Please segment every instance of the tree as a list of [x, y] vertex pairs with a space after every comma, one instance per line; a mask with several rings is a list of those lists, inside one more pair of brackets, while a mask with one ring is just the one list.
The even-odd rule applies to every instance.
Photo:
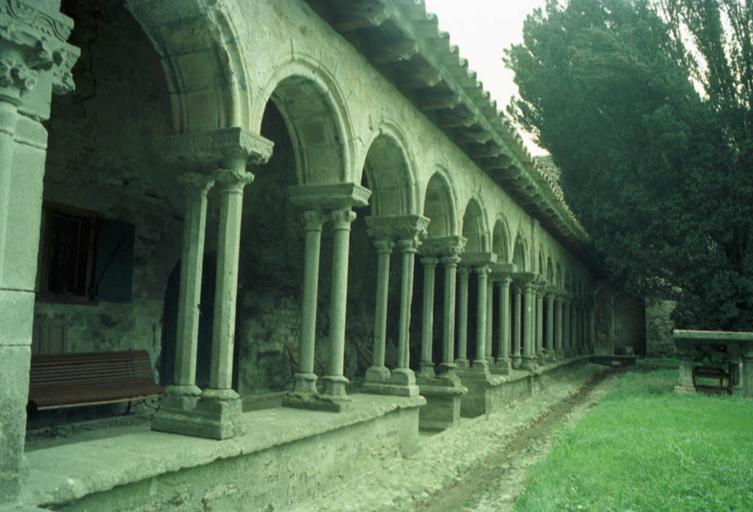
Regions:
[[595, 247], [617, 284], [641, 295], [671, 296], [677, 299], [676, 320], [683, 327], [738, 329], [753, 329], [753, 13], [752, 0], [570, 0], [567, 4], [549, 0], [544, 10], [536, 10], [525, 21], [523, 43], [509, 48], [504, 61], [514, 71], [519, 93], [508, 109], [514, 119], [551, 153], [554, 163], [561, 169], [563, 189], [572, 208], [591, 235]]

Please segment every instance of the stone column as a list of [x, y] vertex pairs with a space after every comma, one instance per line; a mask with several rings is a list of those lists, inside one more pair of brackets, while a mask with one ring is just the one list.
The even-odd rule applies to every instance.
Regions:
[[456, 255], [442, 257], [442, 263], [444, 267], [444, 273], [443, 334], [442, 343], [443, 351], [441, 367], [441, 376], [447, 376], [452, 375], [456, 367], [454, 353], [455, 349], [454, 345], [455, 335], [455, 312], [456, 282], [457, 268], [460, 261], [460, 257]]
[[522, 323], [524, 327], [523, 338], [523, 354], [521, 367], [527, 370], [533, 370], [536, 366], [534, 343], [534, 319], [533, 319], [535, 303], [534, 296], [534, 284], [529, 282], [524, 285], [523, 302], [523, 314], [524, 318]]
[[546, 342], [547, 354], [551, 360], [552, 359], [556, 358], [557, 352], [554, 341], [555, 321], [555, 315], [554, 311], [555, 307], [554, 293], [551, 291], [547, 291], [546, 296]]
[[742, 353], [742, 379], [743, 395], [747, 398], [753, 398], [753, 350], [747, 349]]
[[516, 283], [514, 287], [514, 299], [513, 324], [514, 332], [513, 336], [512, 359], [512, 368], [520, 368], [522, 363], [522, 337], [523, 327], [522, 300], [522, 285]]
[[693, 364], [693, 355], [692, 350], [688, 352], [681, 352], [677, 355], [679, 362], [679, 369], [678, 373], [679, 381], [677, 386], [675, 386], [675, 391], [682, 393], [695, 393], [696, 391], [693, 382], [692, 374]]
[[487, 281], [487, 308], [486, 315], [487, 321], [486, 334], [487, 338], [485, 343], [486, 347], [486, 356], [489, 366], [494, 365], [493, 350], [493, 307], [494, 285], [494, 281], [490, 276]]
[[544, 325], [543, 299], [543, 290], [540, 284], [536, 288], [535, 298], [536, 298], [536, 353], [538, 364], [544, 364], [543, 323]]
[[510, 289], [511, 279], [507, 276], [503, 276], [499, 278], [498, 295], [499, 334], [498, 335], [498, 357], [496, 363], [497, 368], [504, 374], [508, 374], [511, 366], [510, 353], [510, 337], [511, 331], [510, 316]]
[[398, 248], [402, 255], [402, 263], [399, 328], [398, 343], [398, 363], [392, 374], [393, 383], [406, 389], [407, 395], [412, 396], [418, 393], [414, 372], [410, 368], [409, 353], [410, 349], [409, 340], [411, 308], [412, 303], [415, 257], [418, 247], [418, 238], [398, 240]]
[[24, 469], [24, 451], [37, 266], [47, 139], [47, 134], [42, 122], [49, 118], [52, 92], [62, 94], [72, 91], [74, 86], [70, 71], [78, 56], [78, 50], [65, 42], [72, 28], [72, 21], [57, 11], [57, 3], [25, 0], [4, 3], [0, 11], [0, 130], [0, 508], [8, 504], [12, 510], [21, 491]]
[[378, 263], [376, 282], [376, 301], [374, 321], [373, 350], [373, 364], [366, 372], [366, 381], [370, 382], [385, 383], [390, 380], [390, 372], [385, 366], [386, 335], [390, 269], [390, 256], [394, 245], [391, 239], [381, 239], [374, 242], [377, 251]]
[[473, 362], [473, 366], [482, 369], [488, 369], [486, 346], [487, 337], [486, 332], [487, 325], [486, 314], [488, 308], [487, 301], [487, 282], [489, 269], [487, 265], [475, 267], [474, 272], [476, 273], [478, 282], [477, 307], [477, 317], [476, 354], [476, 358]]
[[420, 260], [424, 268], [423, 291], [421, 357], [419, 375], [423, 378], [431, 378], [435, 376], [433, 357], [433, 339], [434, 317], [435, 283], [435, 272], [438, 261], [436, 257], [425, 257]]
[[563, 307], [562, 298], [556, 295], [554, 300], [555, 308], [555, 325], [554, 330], [555, 338], [555, 353], [558, 358], [564, 357], [563, 338]]
[[569, 336], [570, 346], [572, 351], [574, 355], [579, 355], [579, 341], [577, 337], [577, 307], [574, 298], [570, 303], [570, 332]]
[[563, 334], [562, 338], [563, 342], [563, 350], [565, 355], [569, 357], [573, 355], [571, 344], [570, 331], [570, 306], [569, 299], [564, 296], [562, 300], [563, 316], [563, 322], [562, 326]]
[[208, 189], [214, 184], [215, 176], [211, 174], [193, 173], [185, 173], [178, 178], [183, 187], [185, 198], [181, 261], [180, 285], [178, 303], [176, 353], [172, 386], [167, 387], [167, 398], [161, 403], [161, 408], [172, 405], [188, 411], [194, 407], [201, 391], [195, 384], [199, 320], [200, 314], [199, 309], [201, 293]]
[[467, 346], [468, 320], [468, 292], [470, 268], [467, 266], [460, 266], [458, 270], [458, 310], [457, 314], [458, 326], [458, 346], [456, 364], [458, 368], [468, 368], [470, 364], [468, 359]]
[[346, 316], [349, 252], [351, 223], [355, 220], [357, 214], [349, 207], [333, 211], [331, 215], [333, 234], [332, 278], [331, 287], [330, 318], [330, 327], [327, 366], [327, 374], [322, 377], [324, 384], [323, 395], [334, 402], [348, 400], [346, 389], [348, 381], [344, 375], [344, 359]]
[[317, 394], [316, 383], [317, 377], [314, 372], [316, 329], [321, 241], [324, 217], [319, 210], [308, 210], [303, 213], [305, 234], [304, 239], [304, 268], [301, 313], [301, 329], [299, 345], [299, 358], [298, 371], [295, 375], [295, 392], [301, 394]]

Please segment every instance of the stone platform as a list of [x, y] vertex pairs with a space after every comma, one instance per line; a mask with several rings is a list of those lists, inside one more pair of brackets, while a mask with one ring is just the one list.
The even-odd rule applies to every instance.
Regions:
[[330, 487], [346, 473], [356, 471], [365, 473], [377, 467], [381, 458], [412, 454], [418, 447], [419, 410], [426, 402], [423, 397], [396, 397], [355, 394], [347, 411], [338, 414], [283, 408], [267, 409], [243, 413], [241, 423], [243, 435], [223, 441], [217, 441], [156, 432], [146, 429], [117, 436], [71, 443], [27, 452], [29, 473], [21, 503], [68, 511], [100, 511], [120, 512], [139, 510], [161, 511], [186, 510], [285, 510], [297, 502], [310, 499]]
[[549, 385], [551, 380], [555, 380], [569, 374], [572, 370], [589, 362], [588, 356], [570, 358], [547, 363], [533, 371], [513, 370], [507, 375], [474, 373], [473, 371], [458, 372], [464, 386], [468, 388], [468, 392], [462, 397], [461, 412], [462, 417], [474, 417], [495, 412], [500, 410], [513, 401], [519, 400], [534, 393], [538, 387]]

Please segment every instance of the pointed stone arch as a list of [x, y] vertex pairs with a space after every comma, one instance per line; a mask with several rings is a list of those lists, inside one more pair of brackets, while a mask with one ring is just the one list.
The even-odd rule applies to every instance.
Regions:
[[214, 2], [209, 5], [201, 0], [186, 0], [178, 7], [173, 3], [160, 0], [126, 0], [126, 6], [150, 39], [161, 60], [170, 96], [174, 133], [183, 133], [233, 127], [247, 128], [250, 111], [246, 65], [250, 60], [244, 56], [237, 31], [232, 21], [234, 15], [226, 3]]
[[490, 252], [490, 237], [485, 215], [480, 203], [476, 198], [471, 198], [466, 206], [463, 217], [462, 232], [462, 236], [467, 239], [466, 248], [466, 253], [481, 253]]
[[392, 124], [385, 123], [380, 129], [370, 144], [362, 168], [369, 187], [372, 191], [371, 203], [373, 216], [418, 214], [417, 187], [415, 177], [415, 161], [408, 150], [401, 132]]
[[493, 251], [497, 256], [497, 262], [507, 263], [510, 259], [510, 240], [509, 231], [506, 220], [500, 216], [495, 223], [493, 234]]
[[251, 123], [251, 130], [258, 133], [267, 106], [271, 100], [280, 112], [285, 122], [292, 142], [296, 166], [296, 175], [298, 184], [323, 184], [347, 182], [354, 182], [353, 161], [353, 132], [346, 104], [333, 76], [312, 59], [299, 56], [272, 67], [276, 70], [268, 79], [256, 101]]
[[455, 235], [457, 233], [456, 204], [454, 197], [454, 190], [446, 174], [439, 168], [432, 176], [427, 184], [424, 197], [423, 206], [423, 215], [430, 219], [428, 230], [428, 238], [435, 238]]

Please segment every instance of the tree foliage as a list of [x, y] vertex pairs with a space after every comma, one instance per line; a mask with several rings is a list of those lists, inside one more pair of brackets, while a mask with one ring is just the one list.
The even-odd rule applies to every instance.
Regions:
[[520, 95], [512, 100], [508, 112], [548, 150], [562, 173], [562, 185], [567, 199], [592, 237], [593, 244], [617, 282], [637, 294], [677, 298], [676, 321], [684, 327], [739, 329], [753, 329], [753, 39], [753, 0], [571, 0], [565, 4], [550, 0], [544, 9], [536, 10], [526, 19], [523, 43], [509, 48], [504, 61], [514, 72]]

